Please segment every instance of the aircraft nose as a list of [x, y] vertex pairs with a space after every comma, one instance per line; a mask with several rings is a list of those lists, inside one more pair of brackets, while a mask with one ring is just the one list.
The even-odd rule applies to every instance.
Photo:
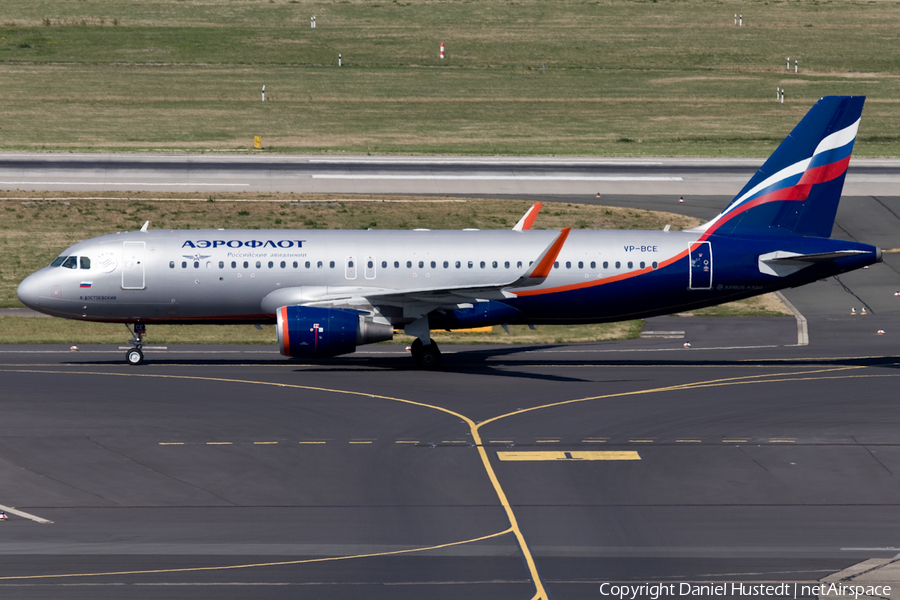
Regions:
[[28, 307], [36, 310], [40, 310], [39, 294], [40, 288], [39, 278], [37, 274], [33, 274], [21, 282], [17, 290], [17, 295], [20, 301]]

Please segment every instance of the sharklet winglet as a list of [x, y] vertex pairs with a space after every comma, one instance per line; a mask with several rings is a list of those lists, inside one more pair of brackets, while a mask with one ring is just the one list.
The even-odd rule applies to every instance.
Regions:
[[559, 234], [554, 240], [538, 257], [531, 266], [519, 279], [508, 286], [503, 286], [512, 288], [538, 285], [544, 281], [549, 274], [568, 236], [571, 231], [571, 227], [560, 230]]
[[522, 231], [531, 229], [542, 207], [542, 202], [533, 204], [513, 228], [514, 231]]

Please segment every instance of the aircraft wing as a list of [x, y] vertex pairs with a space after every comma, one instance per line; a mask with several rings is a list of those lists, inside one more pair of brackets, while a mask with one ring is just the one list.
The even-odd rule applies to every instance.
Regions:
[[528, 269], [516, 279], [487, 284], [450, 287], [428, 287], [407, 289], [375, 288], [354, 286], [336, 287], [323, 287], [317, 292], [303, 290], [299, 288], [282, 288], [269, 294], [262, 302], [263, 311], [271, 315], [281, 306], [289, 305], [359, 307], [387, 305], [408, 308], [415, 305], [422, 314], [440, 308], [454, 308], [459, 304], [475, 301], [498, 300], [514, 297], [514, 290], [541, 284], [548, 276], [572, 228], [564, 228], [553, 240], [531, 263]]
[[541, 284], [549, 274], [572, 228], [564, 228], [559, 234], [541, 253], [531, 264], [527, 271], [515, 280], [486, 285], [459, 286], [450, 288], [446, 287], [424, 288], [398, 291], [394, 290], [373, 293], [367, 292], [363, 295], [371, 301], [406, 303], [412, 300], [423, 302], [432, 302], [439, 305], [450, 303], [457, 303], [462, 299], [502, 299], [512, 296], [506, 294], [518, 288], [535, 286]]

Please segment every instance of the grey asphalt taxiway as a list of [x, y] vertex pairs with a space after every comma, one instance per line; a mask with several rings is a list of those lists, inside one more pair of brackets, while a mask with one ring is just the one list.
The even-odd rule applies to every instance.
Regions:
[[893, 337], [875, 334], [874, 327], [900, 332], [898, 316], [813, 317], [814, 342], [797, 348], [793, 318], [731, 320], [673, 317], [651, 320], [647, 330], [680, 331], [681, 336], [581, 345], [446, 348], [443, 372], [414, 371], [402, 346], [381, 346], [316, 365], [285, 360], [270, 348], [182, 346], [147, 352], [148, 364], [129, 368], [116, 348], [3, 347], [0, 357], [4, 399], [0, 443], [0, 501], [11, 518], [0, 524], [0, 594], [18, 598], [247, 598], [531, 598], [541, 586], [553, 598], [594, 598], [603, 582], [817, 581], [868, 559], [888, 563], [900, 550], [900, 443], [896, 405], [900, 360]]
[[[832, 582], [861, 583], [896, 582], [900, 536], [900, 413], [895, 406], [900, 373], [898, 253], [887, 253], [881, 265], [784, 293], [806, 322], [809, 344], [799, 345], [800, 317], [725, 319], [668, 316], [648, 320], [642, 339], [579, 345], [445, 347], [442, 372], [416, 371], [402, 346], [380, 345], [316, 364], [284, 359], [273, 346], [151, 346], [141, 367], [126, 366], [122, 349], [106, 346], [0, 346], [0, 508], [10, 517], [0, 524], [0, 596], [14, 598], [603, 598], [603, 585]], [[858, 193], [843, 200], [834, 235], [894, 249], [900, 233], [899, 198]], [[730, 198], [709, 193], [677, 203], [672, 194], [604, 191], [602, 202], [712, 217]], [[579, 190], [559, 181], [555, 193], [534, 191], [534, 200], [589, 201]], [[503, 195], [503, 184], [477, 192]]]

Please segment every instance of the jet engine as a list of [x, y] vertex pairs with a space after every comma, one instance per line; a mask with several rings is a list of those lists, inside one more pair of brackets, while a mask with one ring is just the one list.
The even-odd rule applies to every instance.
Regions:
[[277, 336], [281, 354], [287, 356], [316, 358], [329, 357], [354, 352], [355, 346], [393, 339], [393, 328], [390, 324], [375, 322], [373, 317], [364, 312], [350, 309], [340, 309], [304, 306], [283, 306], [276, 311], [277, 319]]

